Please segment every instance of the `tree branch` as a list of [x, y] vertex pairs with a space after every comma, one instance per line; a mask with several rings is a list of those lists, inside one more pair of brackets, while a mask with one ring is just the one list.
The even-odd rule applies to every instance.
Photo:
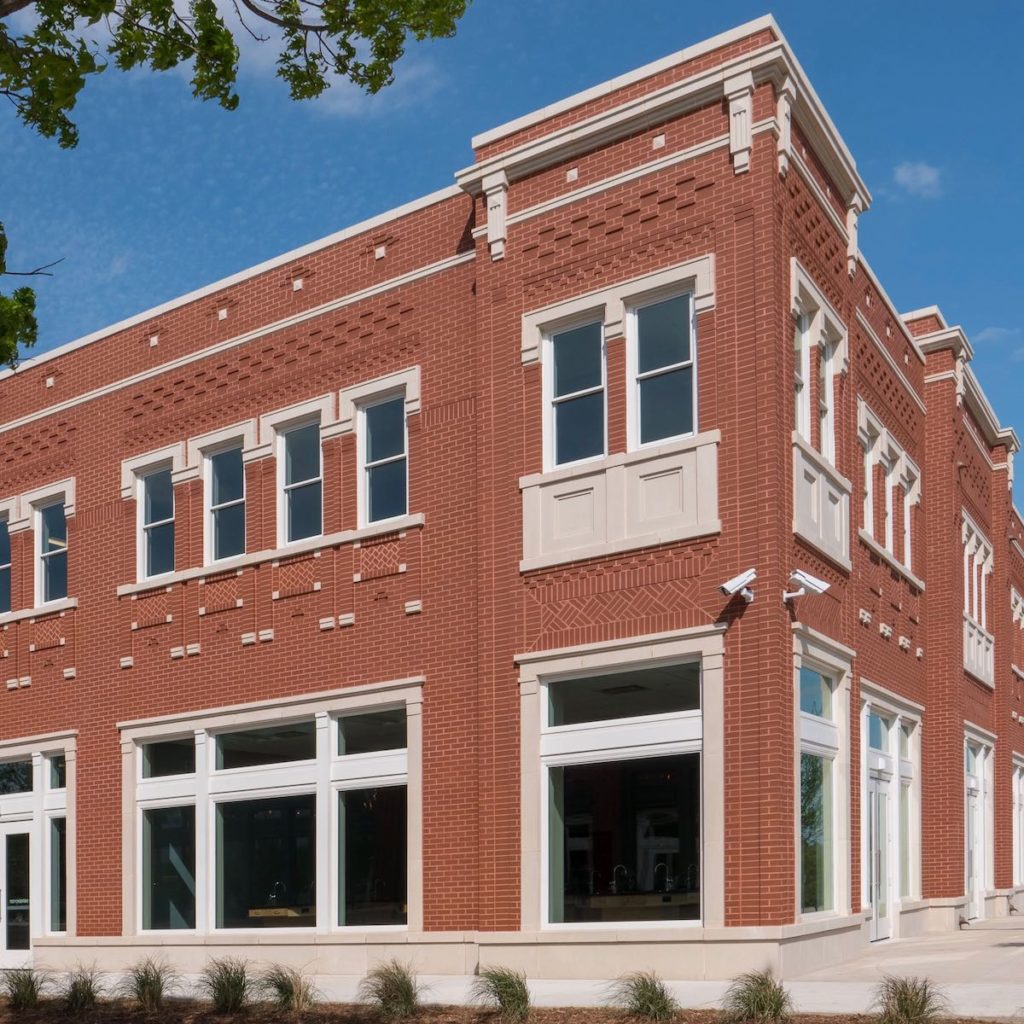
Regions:
[[24, 277], [35, 276], [53, 276], [49, 269], [64, 261], [65, 256], [58, 259], [29, 271], [22, 271], [22, 272], [6, 270], [0, 272], [0, 276], [20, 276]]
[[317, 25], [300, 22], [296, 25], [274, 15], [250, 0], [239, 0], [251, 13], [264, 20], [281, 28], [291, 28], [296, 27], [301, 30], [319, 33], [326, 31], [327, 26], [323, 24]]
[[4, 18], [21, 10], [31, 5], [35, 0], [0, 0], [0, 19]]

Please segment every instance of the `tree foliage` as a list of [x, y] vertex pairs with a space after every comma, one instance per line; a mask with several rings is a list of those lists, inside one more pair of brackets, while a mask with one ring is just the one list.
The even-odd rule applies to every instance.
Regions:
[[[336, 75], [373, 94], [389, 84], [409, 37], [419, 40], [451, 36], [469, 0], [70, 0], [0, 0], [0, 97], [8, 98], [21, 122], [68, 149], [78, 144], [78, 130], [70, 115], [88, 78], [113, 66], [123, 71], [144, 67], [161, 72], [190, 62], [192, 91], [196, 98], [215, 101], [227, 110], [236, 108], [240, 32], [260, 44], [277, 47], [277, 71], [295, 100], [321, 96]], [[30, 347], [36, 336], [34, 292], [24, 286], [0, 298], [0, 364], [14, 362], [19, 347]], [[0, 276], [8, 272], [4, 261], [6, 241], [0, 224]], [[25, 10], [22, 29], [15, 29], [10, 16]]]

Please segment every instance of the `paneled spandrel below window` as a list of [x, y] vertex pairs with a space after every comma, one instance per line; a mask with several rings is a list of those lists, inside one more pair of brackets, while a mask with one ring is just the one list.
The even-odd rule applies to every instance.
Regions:
[[700, 756], [696, 753], [555, 767], [549, 768], [549, 912], [551, 923], [600, 923], [697, 920], [701, 917]]
[[314, 794], [282, 798], [269, 798], [220, 803], [216, 810], [216, 924], [218, 928], [310, 928], [316, 926], [316, 799]]

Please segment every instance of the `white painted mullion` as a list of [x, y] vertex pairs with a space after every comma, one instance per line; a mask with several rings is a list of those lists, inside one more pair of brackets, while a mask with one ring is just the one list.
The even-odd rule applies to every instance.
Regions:
[[338, 844], [332, 842], [332, 828], [333, 818], [331, 804], [332, 797], [331, 780], [331, 726], [335, 723], [327, 712], [317, 712], [315, 717], [316, 729], [316, 790], [315, 797], [316, 815], [315, 832], [316, 838], [315, 855], [316, 885], [316, 933], [330, 932], [333, 923], [331, 909], [335, 888], [330, 882], [338, 877], [334, 856], [323, 856], [324, 851], [329, 851]]
[[195, 848], [194, 866], [195, 880], [196, 931], [202, 935], [211, 931], [215, 920], [215, 852], [214, 806], [208, 798], [208, 784], [215, 744], [206, 731], [201, 729], [194, 732], [195, 744], [195, 802], [194, 806]]

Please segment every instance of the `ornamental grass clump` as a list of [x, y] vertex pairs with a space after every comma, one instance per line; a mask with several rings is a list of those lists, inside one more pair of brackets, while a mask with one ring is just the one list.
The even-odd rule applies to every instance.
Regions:
[[927, 978], [912, 977], [904, 978], [885, 976], [876, 989], [873, 1007], [877, 1012], [878, 1024], [930, 1024], [948, 1013], [949, 1004], [942, 990]]
[[61, 1001], [65, 1012], [69, 1014], [77, 1014], [96, 1008], [102, 993], [102, 986], [99, 974], [95, 966], [86, 967], [79, 964], [67, 977], [61, 995]]
[[502, 1019], [519, 1024], [527, 1019], [531, 1008], [529, 991], [525, 973], [502, 967], [488, 967], [480, 970], [472, 985], [472, 995], [475, 1001], [493, 1008]]
[[783, 1024], [789, 1020], [793, 1010], [791, 997], [780, 981], [776, 980], [770, 971], [753, 971], [739, 976], [729, 987], [723, 1001], [724, 1020], [729, 1024]]
[[16, 1011], [32, 1009], [38, 1006], [45, 992], [50, 986], [50, 976], [44, 972], [28, 967], [5, 970], [0, 987], [7, 999], [9, 1008]]
[[663, 981], [652, 972], [637, 972], [620, 978], [613, 986], [611, 1004], [631, 1016], [654, 1021], [664, 1021], [671, 1020], [679, 1010], [679, 1005], [669, 992]]
[[393, 1020], [409, 1018], [415, 1014], [419, 1006], [419, 984], [411, 967], [395, 959], [376, 964], [359, 984], [359, 995], [362, 1000], [374, 1006], [383, 1017]]
[[310, 980], [302, 975], [299, 970], [281, 965], [271, 965], [260, 978], [260, 988], [268, 1000], [279, 1010], [284, 1011], [303, 1012], [311, 1009], [316, 1003], [318, 995]]
[[162, 1009], [167, 999], [177, 987], [179, 982], [178, 975], [163, 958], [147, 957], [129, 966], [119, 988], [121, 996], [134, 1003], [145, 1012], [156, 1012]]
[[229, 957], [211, 959], [201, 973], [198, 988], [212, 1003], [214, 1011], [218, 1013], [236, 1013], [246, 1008], [253, 991], [253, 981], [249, 974], [247, 962], [241, 959]]

